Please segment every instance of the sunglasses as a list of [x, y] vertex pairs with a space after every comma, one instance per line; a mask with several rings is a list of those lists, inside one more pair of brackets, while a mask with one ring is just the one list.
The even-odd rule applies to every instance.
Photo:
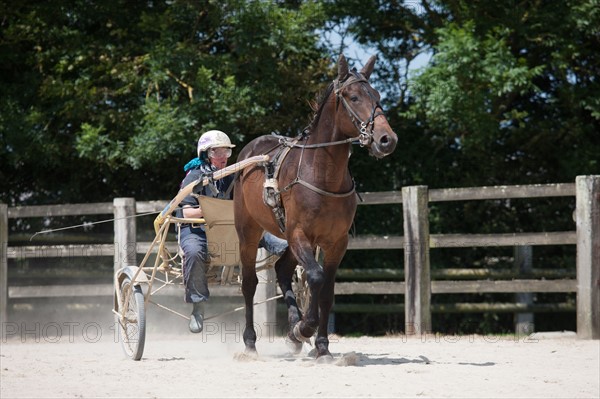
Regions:
[[214, 158], [224, 158], [222, 157], [229, 158], [232, 154], [232, 148], [221, 147], [219, 148], [213, 148], [209, 150], [208, 155], [209, 157]]

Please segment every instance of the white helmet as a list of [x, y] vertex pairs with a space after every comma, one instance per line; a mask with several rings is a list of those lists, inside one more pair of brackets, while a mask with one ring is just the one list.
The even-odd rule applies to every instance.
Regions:
[[232, 148], [236, 146], [231, 143], [229, 138], [226, 133], [218, 130], [211, 130], [202, 134], [198, 141], [197, 150], [199, 157], [201, 152], [207, 151], [211, 148], [222, 147]]

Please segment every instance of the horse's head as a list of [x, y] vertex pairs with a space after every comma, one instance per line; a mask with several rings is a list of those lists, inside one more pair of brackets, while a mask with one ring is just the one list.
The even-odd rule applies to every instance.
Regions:
[[[370, 154], [378, 158], [382, 158], [392, 153], [397, 145], [397, 136], [390, 126], [383, 112], [380, 102], [380, 94], [372, 87], [368, 81], [374, 67], [376, 56], [372, 56], [360, 72], [355, 69], [349, 70], [346, 58], [341, 54], [338, 61], [338, 76], [334, 83], [334, 90], [336, 97], [336, 107], [338, 111], [336, 117], [336, 123], [340, 131], [350, 137], [357, 137], [361, 145], [369, 148]], [[344, 113], [339, 103], [343, 104]]]

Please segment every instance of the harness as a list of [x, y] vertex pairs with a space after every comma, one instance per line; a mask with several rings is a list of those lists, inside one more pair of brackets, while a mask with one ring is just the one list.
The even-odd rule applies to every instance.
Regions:
[[[272, 209], [281, 232], [285, 232], [285, 212], [281, 200], [281, 193], [289, 191], [294, 185], [299, 184], [320, 195], [337, 198], [343, 198], [351, 196], [356, 192], [354, 179], [352, 179], [352, 186], [349, 191], [341, 193], [330, 192], [317, 187], [301, 178], [301, 167], [305, 149], [314, 149], [346, 144], [358, 141], [361, 147], [368, 146], [373, 142], [374, 121], [377, 116], [384, 115], [380, 102], [375, 98], [369, 90], [365, 90], [373, 102], [371, 114], [367, 121], [363, 121], [353, 109], [341, 93], [345, 88], [356, 83], [368, 83], [367, 79], [355, 70], [351, 70], [350, 77], [340, 82], [337, 78], [333, 82], [336, 99], [336, 112], [341, 102], [349, 115], [352, 122], [359, 132], [359, 136], [337, 141], [312, 144], [298, 144], [309, 136], [306, 132], [295, 138], [290, 138], [272, 133], [278, 140], [279, 151], [264, 165], [266, 179], [263, 185], [263, 202]], [[278, 177], [282, 163], [292, 148], [300, 148], [301, 152], [298, 164], [296, 177], [280, 191], [278, 185]]]

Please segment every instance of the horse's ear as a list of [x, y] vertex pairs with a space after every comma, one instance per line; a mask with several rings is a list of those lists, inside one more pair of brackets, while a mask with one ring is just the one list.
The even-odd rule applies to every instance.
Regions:
[[340, 54], [338, 61], [338, 81], [341, 82], [345, 79], [349, 72], [347, 60], [343, 54]]
[[363, 68], [362, 67], [361, 74], [368, 80], [370, 76], [373, 71], [376, 60], [376, 55], [372, 55], [369, 59]]

